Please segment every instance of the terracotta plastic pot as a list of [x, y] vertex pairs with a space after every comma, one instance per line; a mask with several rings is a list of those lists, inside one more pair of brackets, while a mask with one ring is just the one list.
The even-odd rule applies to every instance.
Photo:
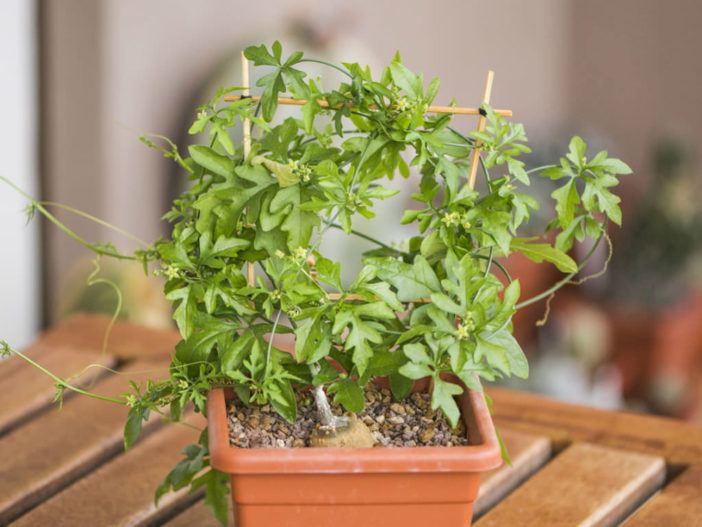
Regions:
[[477, 495], [481, 473], [501, 465], [501, 452], [483, 393], [468, 391], [457, 398], [468, 433], [470, 447], [432, 447], [333, 449], [329, 448], [247, 449], [230, 447], [226, 414], [226, 400], [233, 396], [221, 388], [210, 392], [208, 396], [209, 444], [212, 467], [231, 475], [234, 516], [237, 527], [285, 526], [346, 527], [437, 525], [447, 527], [471, 525], [473, 503]]

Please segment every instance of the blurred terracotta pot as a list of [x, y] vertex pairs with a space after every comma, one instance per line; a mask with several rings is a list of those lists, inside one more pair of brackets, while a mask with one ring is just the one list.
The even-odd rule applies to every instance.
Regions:
[[[519, 280], [521, 293], [520, 302], [529, 299], [544, 291], [557, 282], [562, 275], [554, 266], [534, 262], [519, 253], [512, 253], [506, 258], [502, 259], [503, 264], [510, 274], [511, 278]], [[545, 316], [547, 299], [545, 299], [520, 309], [512, 318], [514, 336], [524, 347], [535, 341], [538, 329], [537, 322]], [[506, 278], [502, 282], [506, 284]]]
[[231, 475], [234, 516], [237, 527], [332, 525], [336, 527], [432, 525], [439, 521], [442, 527], [465, 527], [471, 524], [472, 509], [478, 490], [481, 473], [501, 465], [500, 448], [483, 394], [469, 390], [457, 398], [471, 446], [459, 447], [426, 447], [339, 449], [333, 448], [243, 449], [230, 446], [226, 414], [226, 400], [234, 395], [219, 388], [210, 392], [208, 398], [209, 444], [212, 467]]
[[645, 400], [657, 412], [684, 418], [699, 411], [701, 399], [698, 386], [702, 363], [702, 295], [692, 294], [673, 306], [657, 310], [614, 307], [607, 307], [607, 314], [611, 322], [612, 344], [612, 360], [622, 373], [624, 396]]

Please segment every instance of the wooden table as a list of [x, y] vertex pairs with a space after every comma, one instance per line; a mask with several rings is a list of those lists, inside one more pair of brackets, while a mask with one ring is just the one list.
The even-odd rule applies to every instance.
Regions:
[[[629, 527], [654, 526], [702, 526], [702, 428], [672, 420], [570, 405], [522, 393], [491, 388], [496, 422], [510, 451], [514, 466], [504, 466], [484, 476], [475, 510], [476, 526], [596, 526], [625, 524]], [[180, 449], [196, 440], [196, 432], [188, 428], [151, 421], [139, 443], [126, 454], [122, 448], [123, 407], [68, 394], [60, 411], [51, 401], [55, 388], [47, 378], [14, 357], [0, 366], [0, 525], [27, 526], [92, 526], [128, 525], [217, 526], [204, 507], [201, 494], [191, 495], [183, 491], [164, 496], [156, 509], [153, 504], [153, 491], [177, 460]], [[112, 333], [107, 354], [100, 353], [106, 318], [80, 315], [44, 333], [27, 351], [33, 359], [67, 378], [96, 363], [132, 373], [130, 377], [167, 375], [168, 354], [178, 340], [177, 334], [118, 323]], [[90, 368], [77, 380], [99, 393], [114, 396], [128, 391], [126, 376], [116, 376], [101, 368]]]

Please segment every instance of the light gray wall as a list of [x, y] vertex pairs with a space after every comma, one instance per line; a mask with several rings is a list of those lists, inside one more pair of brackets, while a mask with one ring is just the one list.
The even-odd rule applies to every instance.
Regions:
[[[0, 86], [0, 98], [3, 102], [2, 123], [0, 127], [0, 175], [9, 179], [32, 195], [36, 195], [38, 190], [37, 171], [37, 77], [35, 9], [34, 3], [24, 0], [4, 0], [0, 5], [0, 64], [2, 75]], [[32, 340], [40, 324], [39, 297], [40, 288], [39, 243], [38, 225], [34, 224], [26, 227], [23, 211], [28, 202], [4, 183], [0, 183], [0, 337], [15, 347], [22, 347]]]

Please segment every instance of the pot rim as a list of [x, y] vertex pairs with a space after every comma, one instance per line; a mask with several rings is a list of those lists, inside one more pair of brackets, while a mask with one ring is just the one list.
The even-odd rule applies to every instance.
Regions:
[[502, 463], [501, 450], [483, 392], [468, 390], [464, 388], [464, 392], [456, 398], [469, 435], [481, 441], [476, 445], [444, 447], [342, 448], [246, 448], [232, 447], [229, 442], [226, 406], [225, 389], [217, 388], [208, 392], [207, 401], [209, 432], [209, 446], [211, 465], [219, 471], [235, 474], [305, 473], [309, 474], [326, 473], [458, 472], [481, 472], [495, 468]]

